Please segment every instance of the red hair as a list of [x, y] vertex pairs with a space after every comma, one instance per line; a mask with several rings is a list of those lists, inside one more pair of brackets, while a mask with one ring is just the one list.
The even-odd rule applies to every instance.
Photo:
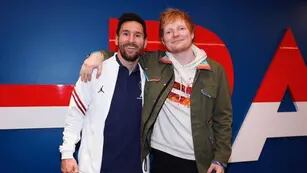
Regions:
[[194, 25], [189, 15], [185, 12], [178, 9], [170, 8], [167, 9], [161, 13], [160, 18], [160, 23], [159, 27], [160, 33], [160, 37], [163, 37], [163, 32], [164, 26], [175, 21], [176, 20], [183, 20], [187, 26], [190, 32], [193, 33], [194, 31]]

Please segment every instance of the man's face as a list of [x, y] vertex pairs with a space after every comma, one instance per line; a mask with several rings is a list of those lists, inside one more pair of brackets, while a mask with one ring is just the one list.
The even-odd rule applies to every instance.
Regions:
[[130, 21], [123, 23], [119, 32], [119, 35], [116, 36], [116, 44], [119, 48], [120, 53], [123, 58], [127, 61], [128, 61], [132, 62], [137, 60], [140, 55], [143, 51], [147, 43], [147, 41], [144, 37], [144, 33], [142, 25], [140, 23], [133, 21]]
[[171, 23], [165, 25], [163, 29], [163, 34], [162, 41], [168, 50], [169, 52], [176, 53], [184, 51], [191, 47], [193, 38], [194, 38], [194, 33], [191, 33], [191, 32], [188, 28], [184, 20], [178, 19]]

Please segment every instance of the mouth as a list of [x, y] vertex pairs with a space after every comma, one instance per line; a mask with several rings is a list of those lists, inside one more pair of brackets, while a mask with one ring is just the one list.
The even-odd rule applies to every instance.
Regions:
[[134, 44], [128, 44], [124, 45], [124, 48], [129, 51], [133, 51], [138, 49], [138, 46]]
[[137, 48], [135, 47], [126, 47], [125, 49], [128, 54], [133, 54], [137, 52]]
[[125, 49], [126, 54], [130, 55], [135, 54], [138, 52], [138, 48], [134, 46], [126, 46]]
[[170, 43], [174, 43], [173, 44], [180, 42], [184, 40], [182, 39], [178, 40], [175, 40]]
[[134, 50], [138, 48], [137, 47], [131, 46], [127, 46], [126, 49], [130, 50]]

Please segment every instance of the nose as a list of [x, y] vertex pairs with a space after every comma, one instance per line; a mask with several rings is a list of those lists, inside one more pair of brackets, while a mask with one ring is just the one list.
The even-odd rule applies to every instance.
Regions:
[[179, 31], [175, 30], [173, 32], [173, 37], [177, 37], [179, 35]]
[[131, 43], [135, 42], [135, 35], [134, 34], [130, 34], [129, 39], [130, 44]]

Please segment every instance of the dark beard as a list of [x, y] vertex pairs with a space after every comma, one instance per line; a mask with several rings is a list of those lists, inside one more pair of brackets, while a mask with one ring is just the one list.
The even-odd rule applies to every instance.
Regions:
[[130, 46], [131, 46], [135, 47], [139, 49], [140, 48], [136, 45], [132, 43], [126, 43], [128, 44], [120, 45], [119, 48], [121, 55], [123, 58], [124, 59], [129, 62], [134, 62], [138, 59], [141, 54], [141, 51], [140, 50], [136, 52], [133, 56], [129, 56], [125, 51], [125, 47]]

